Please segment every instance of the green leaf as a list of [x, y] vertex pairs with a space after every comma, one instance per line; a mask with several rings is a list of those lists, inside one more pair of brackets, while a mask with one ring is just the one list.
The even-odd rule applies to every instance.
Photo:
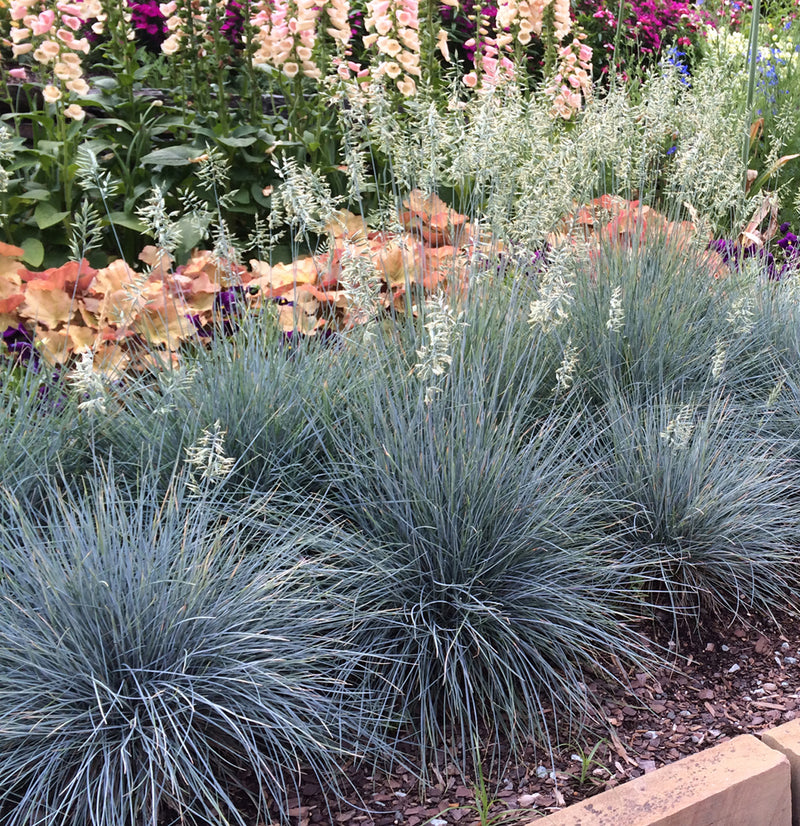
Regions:
[[195, 158], [203, 153], [203, 149], [189, 145], [178, 145], [176, 146], [163, 148], [152, 151], [141, 158], [141, 163], [146, 164], [166, 166], [182, 166], [187, 165]]
[[132, 133], [135, 131], [132, 125], [126, 121], [118, 118], [101, 118], [92, 121], [89, 126], [89, 130], [93, 131], [97, 131], [101, 128], [107, 126], [112, 126], [119, 127], [124, 130]]
[[34, 212], [34, 220], [40, 229], [45, 229], [58, 223], [68, 216], [70, 212], [64, 211], [57, 211], [50, 203], [44, 202], [40, 202]]
[[123, 227], [134, 231], [143, 233], [146, 230], [144, 224], [134, 215], [128, 212], [117, 211], [109, 213], [107, 217], [109, 222], [115, 225]]
[[218, 137], [217, 142], [229, 147], [236, 148], [246, 147], [251, 145], [256, 142], [257, 138], [256, 136], [237, 137], [229, 136], [231, 137]]
[[32, 237], [28, 237], [22, 241], [21, 246], [24, 251], [22, 262], [32, 267], [37, 267], [41, 265], [44, 258], [44, 246], [38, 238]]
[[271, 204], [270, 198], [263, 195], [263, 191], [264, 187], [257, 183], [253, 183], [250, 188], [250, 192], [253, 200], [262, 207], [269, 207]]
[[201, 242], [207, 233], [208, 222], [203, 226], [198, 226], [197, 221], [193, 220], [192, 216], [185, 216], [178, 221], [177, 225], [180, 231], [181, 244], [180, 245], [180, 252], [188, 253]]
[[36, 143], [35, 151], [39, 154], [43, 154], [51, 157], [58, 158], [63, 147], [63, 143], [58, 141], [41, 140]]
[[51, 190], [41, 189], [33, 189], [22, 192], [18, 197], [23, 200], [47, 201], [51, 198], [52, 194]]

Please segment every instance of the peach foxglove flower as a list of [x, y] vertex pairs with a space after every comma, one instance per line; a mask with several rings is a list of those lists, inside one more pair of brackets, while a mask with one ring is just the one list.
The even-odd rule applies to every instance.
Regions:
[[47, 10], [42, 12], [36, 17], [31, 20], [31, 29], [34, 35], [40, 36], [48, 33], [53, 27], [55, 20], [55, 11], [51, 10]]
[[163, 41], [161, 45], [161, 51], [167, 55], [173, 55], [178, 51], [180, 44], [180, 39], [176, 34], [172, 34]]
[[62, 93], [60, 89], [52, 85], [46, 85], [42, 94], [46, 103], [54, 103], [61, 99]]
[[85, 113], [84, 109], [77, 104], [73, 103], [64, 109], [64, 115], [69, 118], [76, 120], [81, 120], [85, 117]]
[[440, 29], [437, 35], [436, 42], [436, 47], [440, 52], [446, 61], [450, 63], [451, 59], [447, 39], [447, 31]]
[[88, 83], [82, 78], [77, 78], [66, 82], [66, 87], [69, 91], [81, 96], [84, 96], [88, 94], [90, 90]]

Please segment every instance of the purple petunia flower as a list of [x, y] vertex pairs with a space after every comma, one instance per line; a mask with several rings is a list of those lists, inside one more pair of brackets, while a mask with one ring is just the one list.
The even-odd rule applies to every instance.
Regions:
[[21, 323], [15, 327], [8, 327], [2, 334], [2, 342], [7, 352], [17, 361], [25, 362], [32, 359], [34, 364], [38, 365], [39, 358], [34, 346], [33, 336]]

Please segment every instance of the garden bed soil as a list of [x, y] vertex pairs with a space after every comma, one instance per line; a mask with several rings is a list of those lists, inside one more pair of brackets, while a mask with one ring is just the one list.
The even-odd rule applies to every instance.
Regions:
[[[753, 628], [717, 626], [703, 631], [686, 660], [673, 669], [662, 669], [653, 676], [629, 674], [630, 692], [617, 685], [593, 683], [588, 688], [604, 698], [603, 711], [611, 732], [584, 747], [584, 759], [599, 742], [591, 764], [580, 759], [575, 747], [559, 751], [554, 769], [540, 754], [507, 766], [501, 776], [487, 778], [488, 790], [498, 799], [490, 814], [510, 813], [500, 821], [512, 822], [537, 813], [544, 815], [743, 733], [757, 734], [800, 715], [800, 621], [783, 619], [779, 629], [762, 625]], [[454, 772], [421, 793], [413, 776], [360, 778], [359, 789], [367, 807], [378, 813], [367, 814], [354, 809], [334, 811], [334, 822], [365, 826], [420, 826], [431, 818], [465, 826], [478, 822], [473, 788]], [[305, 798], [297, 825], [323, 823], [327, 818], [324, 803]]]
[[[301, 785], [301, 798], [291, 803], [292, 824], [303, 826], [332, 823], [353, 826], [431, 826], [518, 823], [546, 815], [704, 749], [745, 733], [756, 734], [800, 716], [800, 619], [781, 618], [781, 624], [705, 628], [674, 668], [663, 668], [651, 676], [634, 673], [626, 675], [631, 689], [599, 682], [589, 683], [589, 690], [606, 699], [601, 703], [608, 727], [585, 745], [582, 759], [575, 744], [558, 749], [554, 765], [543, 751], [527, 753], [486, 777], [487, 792], [495, 800], [483, 822], [478, 813], [474, 785], [451, 766], [443, 772], [434, 772], [426, 789], [410, 772], [386, 776], [351, 767], [346, 773], [352, 785], [346, 803], [327, 799], [312, 780]], [[254, 815], [251, 826], [272, 826]]]

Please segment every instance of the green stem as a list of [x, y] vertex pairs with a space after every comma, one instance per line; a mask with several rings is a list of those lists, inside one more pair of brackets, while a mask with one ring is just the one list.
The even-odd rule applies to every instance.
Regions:
[[623, 17], [625, 8], [625, 0], [620, 0], [618, 11], [618, 16], [614, 42], [614, 51], [612, 57], [613, 65], [611, 75], [611, 88], [613, 92], [616, 88], [617, 74], [617, 56], [619, 51], [619, 47]]
[[70, 148], [68, 141], [66, 119], [63, 110], [63, 101], [58, 101], [56, 105], [57, 131], [61, 145], [61, 172], [64, 197], [64, 209], [69, 213], [65, 220], [65, 224], [69, 228], [71, 220], [71, 199], [72, 181], [69, 173], [70, 159]]
[[746, 109], [747, 119], [743, 149], [744, 182], [745, 192], [747, 188], [747, 172], [750, 150], [750, 131], [755, 93], [756, 60], [758, 53], [758, 33], [760, 13], [760, 0], [754, 0], [752, 7], [752, 14], [748, 53], [749, 66]]
[[263, 109], [260, 90], [253, 62], [253, 57], [257, 47], [254, 41], [253, 33], [253, 27], [251, 23], [251, 15], [250, 0], [245, 0], [244, 7], [245, 22], [244, 29], [244, 49], [243, 53], [245, 74], [248, 87], [247, 91], [243, 90], [243, 95], [248, 94], [250, 105], [250, 122], [257, 126], [261, 125], [263, 117]]

